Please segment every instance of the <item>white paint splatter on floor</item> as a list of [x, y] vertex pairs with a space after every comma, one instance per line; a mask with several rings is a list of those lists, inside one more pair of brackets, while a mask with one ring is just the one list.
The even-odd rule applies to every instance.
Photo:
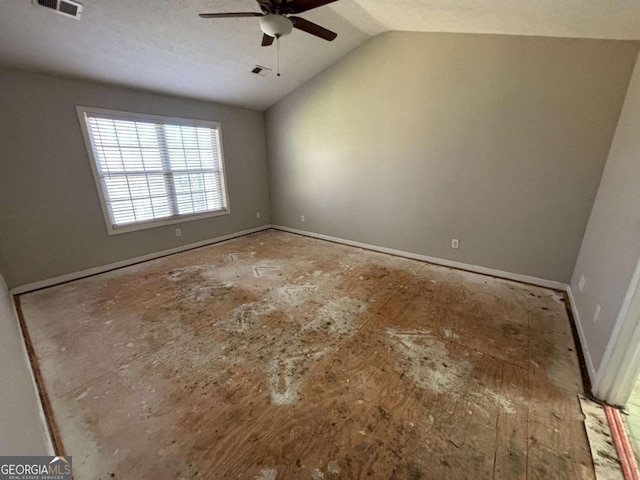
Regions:
[[341, 471], [337, 461], [333, 460], [328, 463], [327, 470], [327, 472], [331, 475], [339, 475]]
[[408, 375], [419, 385], [438, 393], [447, 393], [459, 390], [463, 385], [465, 376], [471, 368], [469, 363], [459, 360], [454, 362], [450, 357], [446, 345], [427, 333], [419, 333], [413, 330], [405, 332], [388, 329], [387, 334], [394, 340], [393, 345], [405, 361]]
[[[487, 394], [497, 402], [501, 410], [509, 414], [514, 414], [516, 411], [511, 400], [502, 395], [491, 390], [487, 389]], [[515, 398], [512, 400], [517, 401], [524, 402], [524, 399], [520, 398]]]
[[227, 316], [227, 330], [234, 333], [244, 332], [257, 327], [259, 323], [261, 323], [263, 319], [277, 311], [276, 306], [269, 304], [251, 302], [240, 306], [230, 312]]
[[460, 338], [460, 336], [454, 332], [449, 329], [444, 329], [443, 332], [444, 336], [449, 339], [456, 339]]
[[260, 474], [254, 477], [254, 480], [276, 480], [277, 476], [277, 470], [273, 469], [264, 469], [262, 470], [261, 470]]
[[327, 330], [329, 334], [338, 336], [352, 334], [356, 327], [354, 320], [358, 315], [366, 311], [367, 307], [364, 302], [348, 297], [341, 297], [330, 300], [317, 311], [312, 321], [308, 323], [303, 327], [303, 331], [310, 329]]
[[292, 355], [289, 355], [278, 358], [271, 362], [268, 373], [270, 395], [272, 403], [279, 405], [290, 405], [296, 403], [299, 399], [303, 378], [300, 372], [305, 363], [316, 361], [327, 353], [327, 349], [313, 352], [309, 351], [298, 352]]

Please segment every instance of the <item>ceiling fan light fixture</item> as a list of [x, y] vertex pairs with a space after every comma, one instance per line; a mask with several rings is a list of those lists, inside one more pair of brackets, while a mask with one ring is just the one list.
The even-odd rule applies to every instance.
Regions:
[[259, 20], [261, 29], [265, 34], [275, 38], [279, 38], [291, 33], [293, 26], [292, 20], [282, 15], [270, 14], [262, 16]]

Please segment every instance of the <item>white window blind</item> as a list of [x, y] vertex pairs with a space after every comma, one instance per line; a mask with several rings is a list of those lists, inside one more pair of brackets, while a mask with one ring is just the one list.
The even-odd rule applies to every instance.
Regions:
[[195, 215], [227, 211], [227, 204], [219, 125], [212, 122], [199, 122], [158, 117], [140, 116], [82, 109], [97, 179], [112, 228], [153, 223]]

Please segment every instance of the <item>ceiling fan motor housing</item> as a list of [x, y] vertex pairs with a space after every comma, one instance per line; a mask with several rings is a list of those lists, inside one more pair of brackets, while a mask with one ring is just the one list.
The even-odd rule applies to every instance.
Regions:
[[261, 29], [267, 35], [277, 38], [290, 34], [293, 27], [293, 21], [283, 15], [271, 14], [263, 15], [259, 20]]

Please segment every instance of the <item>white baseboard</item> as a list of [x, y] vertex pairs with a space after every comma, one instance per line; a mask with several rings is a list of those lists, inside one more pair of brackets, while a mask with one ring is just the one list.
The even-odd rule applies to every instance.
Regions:
[[578, 334], [580, 342], [580, 346], [582, 350], [585, 360], [589, 376], [592, 385], [594, 387], [597, 375], [590, 353], [585, 333], [582, 325], [580, 316], [576, 306], [576, 304], [571, 287], [567, 285], [566, 291], [568, 295], [571, 309]]
[[94, 267], [84, 270], [63, 275], [15, 287], [10, 290], [11, 294], [16, 295], [70, 281], [124, 267], [150, 260], [208, 245], [224, 241], [265, 230], [272, 228], [270, 224], [233, 233], [194, 243], [173, 248], [105, 265]]
[[273, 224], [272, 228], [283, 231], [298, 234], [351, 246], [407, 258], [468, 271], [540, 286], [557, 290], [567, 291], [568, 285], [561, 282], [553, 281], [494, 269], [480, 266], [453, 261], [379, 246], [344, 239], [327, 235], [287, 227]]

